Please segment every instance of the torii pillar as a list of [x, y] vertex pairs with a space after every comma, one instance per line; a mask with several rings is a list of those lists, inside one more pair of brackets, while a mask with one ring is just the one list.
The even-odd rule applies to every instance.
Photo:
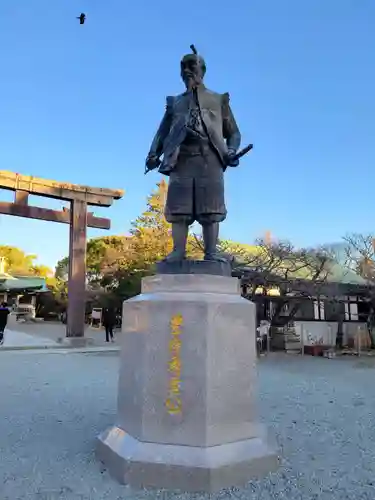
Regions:
[[69, 270], [68, 293], [67, 327], [66, 336], [69, 338], [84, 338], [85, 320], [86, 294], [86, 257], [87, 235], [87, 204], [79, 200], [74, 200], [71, 202], [70, 219], [69, 250]]

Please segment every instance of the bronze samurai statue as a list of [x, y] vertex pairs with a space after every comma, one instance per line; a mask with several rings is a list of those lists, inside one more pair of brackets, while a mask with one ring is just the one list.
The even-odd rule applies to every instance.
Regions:
[[252, 144], [237, 154], [242, 139], [230, 106], [228, 93], [220, 94], [207, 89], [203, 82], [206, 71], [205, 61], [197, 52], [194, 46], [191, 46], [192, 54], [185, 55], [181, 61], [181, 76], [186, 88], [185, 92], [177, 96], [167, 96], [166, 101], [166, 111], [151, 146], [146, 161], [146, 172], [158, 168], [160, 173], [170, 176], [165, 213], [166, 220], [172, 224], [173, 250], [166, 258], [166, 263], [184, 260], [189, 227], [195, 220], [202, 225], [205, 260], [223, 261], [223, 257], [217, 252], [217, 246], [219, 231], [219, 223], [225, 220], [227, 213], [224, 196], [224, 172], [228, 166], [235, 167], [239, 165], [239, 157], [251, 150]]

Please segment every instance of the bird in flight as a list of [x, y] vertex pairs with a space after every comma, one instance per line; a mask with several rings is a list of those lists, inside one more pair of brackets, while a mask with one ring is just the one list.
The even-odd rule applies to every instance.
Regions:
[[81, 13], [79, 17], [76, 18], [79, 19], [81, 25], [83, 25], [86, 19], [86, 15], [83, 13]]

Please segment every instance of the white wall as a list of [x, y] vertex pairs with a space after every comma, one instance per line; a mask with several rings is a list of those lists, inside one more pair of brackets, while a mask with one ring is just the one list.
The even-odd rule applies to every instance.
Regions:
[[[309, 345], [309, 333], [315, 342], [323, 338], [323, 344], [328, 345], [335, 345], [336, 341], [338, 322], [314, 321], [294, 321], [296, 332], [299, 335], [303, 334], [303, 341], [305, 345]], [[344, 322], [343, 327], [343, 344], [347, 344], [348, 337], [355, 335], [358, 330], [358, 327], [362, 328], [366, 328], [366, 323], [352, 322]]]

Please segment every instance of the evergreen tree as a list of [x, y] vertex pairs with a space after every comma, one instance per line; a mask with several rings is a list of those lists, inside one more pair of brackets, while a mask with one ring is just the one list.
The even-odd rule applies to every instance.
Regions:
[[138, 261], [137, 267], [141, 270], [146, 271], [156, 262], [162, 259], [172, 251], [173, 247], [171, 232], [171, 225], [166, 220], [164, 216], [164, 209], [167, 196], [168, 184], [163, 180], [157, 184], [157, 189], [151, 193], [147, 200], [147, 210], [132, 223], [131, 233], [133, 237], [131, 246]]

